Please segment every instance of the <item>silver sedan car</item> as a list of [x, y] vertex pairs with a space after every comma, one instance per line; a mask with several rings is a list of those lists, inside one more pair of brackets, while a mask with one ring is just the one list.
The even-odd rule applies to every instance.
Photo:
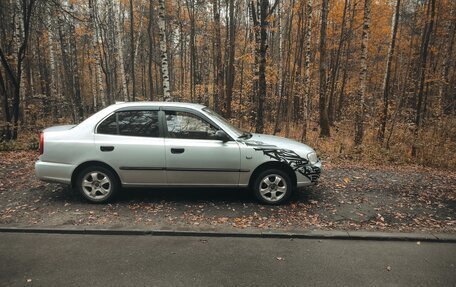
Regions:
[[74, 187], [90, 202], [106, 202], [112, 199], [121, 187], [249, 187], [260, 202], [268, 204], [280, 204], [288, 200], [295, 189], [315, 184], [318, 180], [321, 172], [321, 162], [313, 149], [297, 141], [275, 136], [244, 132], [235, 127], [219, 115], [203, 105], [184, 103], [156, 102], [134, 102], [114, 104], [96, 113], [77, 125], [57, 126], [45, 129], [40, 135], [40, 156], [35, 165], [36, 174], [38, 178], [44, 181], [68, 184]]

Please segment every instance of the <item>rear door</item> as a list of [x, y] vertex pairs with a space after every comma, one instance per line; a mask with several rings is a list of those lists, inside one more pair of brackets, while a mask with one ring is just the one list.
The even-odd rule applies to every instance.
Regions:
[[215, 132], [220, 128], [208, 118], [196, 111], [176, 108], [163, 108], [164, 112], [164, 128], [166, 136], [165, 141], [166, 167], [167, 177], [169, 185], [177, 185], [202, 186], [206, 185], [215, 186], [237, 186], [239, 182], [240, 162], [240, 149], [238, 143], [233, 140], [224, 142], [215, 138]]
[[112, 166], [118, 173], [121, 178], [123, 184], [127, 186], [144, 185], [166, 185], [165, 162], [165, 155], [163, 131], [159, 122], [159, 112], [158, 108], [149, 108], [140, 107], [136, 108], [125, 108], [117, 111], [106, 118], [97, 126], [95, 136], [95, 144], [100, 160]]

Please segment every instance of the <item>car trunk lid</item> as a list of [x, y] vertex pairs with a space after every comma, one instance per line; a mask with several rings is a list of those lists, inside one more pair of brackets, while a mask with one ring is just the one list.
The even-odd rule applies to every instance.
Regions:
[[76, 126], [77, 125], [57, 125], [59, 126], [55, 126], [44, 129], [43, 133], [44, 132], [50, 132], [63, 131], [68, 130]]

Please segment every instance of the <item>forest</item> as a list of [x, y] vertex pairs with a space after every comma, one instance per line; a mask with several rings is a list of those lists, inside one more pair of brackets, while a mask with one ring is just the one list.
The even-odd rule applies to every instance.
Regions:
[[35, 148], [39, 131], [46, 127], [59, 124], [78, 123], [95, 112], [117, 101], [179, 101], [205, 104], [245, 130], [284, 136], [308, 143], [316, 148], [324, 160], [363, 160], [371, 162], [417, 164], [456, 170], [456, 1], [452, 0], [0, 0], [0, 150]]

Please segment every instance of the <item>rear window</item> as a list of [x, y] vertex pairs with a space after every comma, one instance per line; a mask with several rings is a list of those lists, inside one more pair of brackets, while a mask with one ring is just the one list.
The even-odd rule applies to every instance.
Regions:
[[129, 136], [152, 137], [159, 137], [159, 132], [158, 111], [149, 111], [151, 110], [143, 111], [136, 110], [134, 111], [125, 111], [117, 112], [110, 116], [100, 123], [97, 129], [97, 133], [101, 134], [105, 134]]

